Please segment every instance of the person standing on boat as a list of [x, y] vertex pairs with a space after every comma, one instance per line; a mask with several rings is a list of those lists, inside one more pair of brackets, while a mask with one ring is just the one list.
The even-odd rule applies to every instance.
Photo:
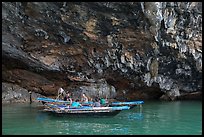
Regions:
[[64, 90], [61, 86], [58, 90], [58, 95], [57, 99], [58, 99], [62, 98], [65, 91]]
[[88, 98], [84, 92], [82, 95], [81, 102], [86, 103], [88, 103]]

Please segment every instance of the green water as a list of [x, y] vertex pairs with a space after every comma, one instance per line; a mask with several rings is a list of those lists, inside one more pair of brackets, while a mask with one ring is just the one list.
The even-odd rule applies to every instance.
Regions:
[[2, 134], [5, 135], [9, 134], [14, 135], [29, 135], [33, 134], [38, 135], [67, 135], [65, 134], [74, 135], [202, 135], [202, 101], [180, 101], [172, 102], [150, 101], [145, 101], [141, 110], [137, 107], [129, 110], [123, 110], [117, 115], [113, 117], [94, 118], [90, 117], [76, 118], [62, 117], [58, 117], [44, 113], [39, 111], [39, 107], [35, 104], [22, 104], [6, 105], [2, 106]]

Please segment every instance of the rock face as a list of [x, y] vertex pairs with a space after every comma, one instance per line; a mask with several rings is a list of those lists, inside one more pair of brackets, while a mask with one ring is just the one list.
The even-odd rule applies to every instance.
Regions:
[[31, 91], [31, 95], [30, 94], [27, 90], [17, 85], [16, 85], [9, 83], [4, 83], [3, 81], [2, 86], [2, 104], [5, 104], [17, 102], [30, 102], [30, 97], [31, 97], [31, 102], [32, 100], [31, 104], [37, 97], [43, 97], [43, 96], [37, 93], [33, 92], [33, 94]]
[[2, 82], [17, 84], [21, 87], [46, 96], [52, 96], [57, 94], [57, 89], [61, 87], [77, 95], [84, 91], [92, 97], [99, 95], [100, 96], [122, 100], [152, 99], [167, 98], [174, 100], [185, 95], [187, 99], [195, 98], [193, 93], [201, 94], [202, 88], [202, 2], [129, 2], [123, 3], [117, 2], [94, 2], [90, 3], [78, 2], [73, 3], [63, 2], [2, 2]]

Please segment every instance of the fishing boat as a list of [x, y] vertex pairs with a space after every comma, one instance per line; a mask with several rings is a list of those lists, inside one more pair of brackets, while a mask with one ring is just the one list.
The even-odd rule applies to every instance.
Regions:
[[[106, 106], [111, 106], [109, 107], [114, 106], [130, 106], [130, 110], [131, 109], [136, 106], [142, 106], [143, 103], [144, 105], [144, 101], [140, 100], [136, 100], [138, 101], [134, 101], [120, 102], [112, 102], [106, 103], [105, 107]], [[60, 103], [66, 104], [70, 104], [70, 103], [69, 101], [65, 101], [57, 99], [45, 98], [38, 98], [36, 99], [45, 103], [47, 102], [51, 103], [50, 102], [55, 103], [62, 104]], [[86, 103], [81, 102], [82, 105], [85, 106], [90, 106], [95, 102], [90, 101]]]
[[125, 110], [127, 110], [131, 108], [128, 106], [122, 106], [104, 107], [95, 107], [86, 105], [79, 107], [71, 107], [68, 101], [64, 101], [55, 99], [47, 98], [37, 98], [37, 100], [45, 102], [44, 107], [46, 107], [42, 110], [45, 112], [48, 112], [55, 115], [60, 116], [95, 116], [113, 116], [117, 115], [120, 111]]
[[102, 117], [100, 116], [114, 116], [118, 114], [121, 110], [129, 109], [131, 107], [126, 106], [118, 107], [96, 107], [84, 106], [76, 108], [70, 107], [65, 107], [63, 106], [61, 107], [57, 106], [59, 107], [55, 107], [45, 108], [44, 110], [45, 112], [49, 112], [55, 115], [60, 116], [72, 116], [76, 117], [87, 116], [92, 116], [92, 117], [98, 116]]

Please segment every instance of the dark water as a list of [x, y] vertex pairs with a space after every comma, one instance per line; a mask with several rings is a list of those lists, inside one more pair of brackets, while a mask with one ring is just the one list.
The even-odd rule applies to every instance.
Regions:
[[172, 102], [150, 101], [145, 101], [141, 110], [137, 107], [129, 110], [123, 110], [117, 115], [113, 117], [94, 118], [90, 117], [77, 118], [61, 117], [52, 116], [40, 111], [38, 105], [34, 104], [19, 104], [2, 106], [2, 134], [5, 135], [9, 134], [16, 135], [29, 135], [33, 134], [42, 135], [50, 135], [48, 134], [57, 135], [61, 134], [84, 135], [202, 135], [202, 101], [180, 101]]

